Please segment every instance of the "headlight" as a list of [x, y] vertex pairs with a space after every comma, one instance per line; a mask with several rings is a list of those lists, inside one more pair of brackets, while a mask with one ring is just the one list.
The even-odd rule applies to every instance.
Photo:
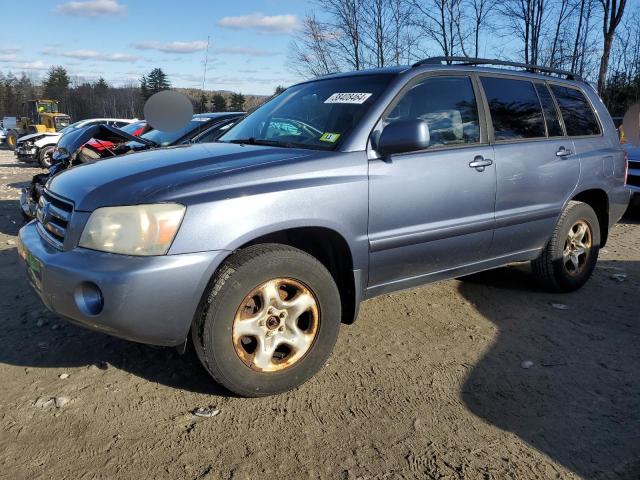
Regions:
[[146, 256], [166, 254], [178, 230], [186, 208], [179, 204], [149, 204], [145, 205], [110, 207], [97, 208], [91, 215], [82, 233], [79, 246], [90, 249], [120, 254]]

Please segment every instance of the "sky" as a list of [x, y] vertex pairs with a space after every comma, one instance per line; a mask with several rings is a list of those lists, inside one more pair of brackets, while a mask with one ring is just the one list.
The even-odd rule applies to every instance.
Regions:
[[33, 78], [43, 77], [52, 65], [63, 65], [71, 76], [94, 82], [102, 76], [112, 85], [117, 86], [138, 81], [142, 75], [157, 67], [164, 69], [174, 87], [202, 87], [207, 41], [210, 37], [205, 89], [230, 90], [250, 94], [271, 94], [278, 85], [289, 85], [301, 79], [287, 69], [287, 51], [301, 20], [313, 8], [309, 2], [300, 0], [61, 0], [28, 0], [23, 2], [12, 1], [2, 9], [4, 14], [14, 16], [14, 21], [4, 22], [0, 31], [0, 71], [6, 74], [10, 71], [17, 75], [23, 71]]

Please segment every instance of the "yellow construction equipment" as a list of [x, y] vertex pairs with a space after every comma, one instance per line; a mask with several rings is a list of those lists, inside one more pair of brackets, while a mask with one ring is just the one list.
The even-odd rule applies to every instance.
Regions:
[[27, 101], [23, 103], [24, 116], [17, 118], [15, 127], [12, 127], [7, 133], [6, 143], [11, 150], [15, 149], [18, 138], [27, 134], [43, 132], [56, 132], [64, 128], [70, 124], [70, 116], [59, 112], [59, 104], [58, 100], [40, 99]]

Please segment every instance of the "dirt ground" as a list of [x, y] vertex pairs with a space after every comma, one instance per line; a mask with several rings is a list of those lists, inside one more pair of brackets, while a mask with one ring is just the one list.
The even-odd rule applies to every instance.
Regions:
[[[39, 169], [16, 162], [11, 152], [0, 150], [0, 479], [174, 478], [205, 479], [310, 478], [347, 479], [548, 479], [557, 478], [640, 479], [640, 212], [633, 212], [614, 228], [592, 279], [583, 290], [567, 295], [551, 295], [537, 289], [524, 266], [510, 267], [464, 279], [449, 281], [364, 302], [355, 326], [343, 326], [334, 354], [327, 365], [314, 379], [293, 392], [272, 398], [245, 399], [232, 396], [213, 384], [191, 351], [182, 356], [175, 351], [134, 344], [72, 326], [47, 311], [30, 290], [17, 260], [15, 240], [22, 221], [18, 209], [19, 188]], [[192, 416], [193, 409], [210, 406], [220, 409], [218, 416], [203, 418]], [[64, 397], [57, 406], [49, 398]]]

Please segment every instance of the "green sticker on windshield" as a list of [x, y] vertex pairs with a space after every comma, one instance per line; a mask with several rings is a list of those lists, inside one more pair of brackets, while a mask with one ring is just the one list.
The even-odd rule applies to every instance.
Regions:
[[323, 133], [320, 138], [320, 141], [334, 143], [340, 138], [340, 134], [338, 133]]

